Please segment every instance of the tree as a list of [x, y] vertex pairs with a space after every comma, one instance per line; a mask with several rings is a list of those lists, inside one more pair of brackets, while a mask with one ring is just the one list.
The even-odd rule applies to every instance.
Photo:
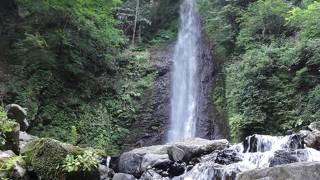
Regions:
[[140, 1], [138, 0], [136, 0], [136, 4], [135, 17], [133, 30], [132, 41], [132, 46], [136, 45], [135, 44], [135, 38], [136, 34], [137, 24], [139, 17], [139, 7]]

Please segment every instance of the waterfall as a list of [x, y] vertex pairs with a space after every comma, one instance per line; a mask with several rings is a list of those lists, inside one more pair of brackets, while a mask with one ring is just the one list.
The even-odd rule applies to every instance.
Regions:
[[196, 130], [197, 111], [198, 89], [198, 70], [199, 42], [201, 34], [199, 15], [198, 14], [196, 4], [193, 0], [184, 0], [180, 8], [180, 16], [181, 22], [179, 30], [178, 38], [173, 57], [173, 67], [171, 85], [171, 95], [170, 99], [171, 103], [171, 115], [170, 113], [171, 126], [168, 135], [168, 142], [173, 142], [184, 139], [194, 137]]

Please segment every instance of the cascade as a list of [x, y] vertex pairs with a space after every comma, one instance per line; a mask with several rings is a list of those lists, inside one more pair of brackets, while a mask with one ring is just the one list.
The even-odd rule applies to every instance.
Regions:
[[281, 155], [288, 157], [294, 162], [311, 162], [320, 161], [320, 152], [312, 148], [308, 148], [304, 147], [303, 142], [299, 140], [295, 139], [294, 135], [276, 137], [278, 136], [258, 135], [249, 136], [246, 140], [249, 143], [246, 145], [242, 143], [235, 144], [228, 149], [234, 151], [241, 160], [227, 165], [220, 165], [213, 161], [201, 162], [194, 167], [183, 175], [179, 177], [173, 178], [176, 180], [197, 180], [220, 179], [225, 180], [230, 179], [234, 179], [236, 175], [240, 172], [259, 168], [263, 168], [272, 167], [277, 165], [277, 158], [279, 154], [281, 162]]
[[198, 71], [199, 41], [201, 36], [200, 21], [196, 6], [195, 0], [184, 0], [180, 8], [180, 16], [181, 22], [179, 30], [178, 39], [174, 52], [173, 59], [173, 65], [171, 85], [171, 95], [170, 99], [171, 103], [171, 107], [170, 120], [171, 124], [168, 135], [168, 142], [173, 142], [188, 138], [195, 137], [197, 116], [197, 105], [199, 90], [199, 78]]

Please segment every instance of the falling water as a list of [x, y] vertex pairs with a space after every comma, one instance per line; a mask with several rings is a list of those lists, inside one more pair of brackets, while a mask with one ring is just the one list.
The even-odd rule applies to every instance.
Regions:
[[181, 25], [179, 31], [178, 40], [175, 49], [173, 59], [173, 68], [171, 96], [171, 113], [170, 117], [171, 121], [171, 127], [168, 136], [168, 142], [172, 142], [183, 139], [195, 137], [197, 113], [198, 85], [197, 65], [199, 50], [198, 44], [200, 37], [200, 24], [199, 18], [194, 0], [184, 0], [180, 8]]

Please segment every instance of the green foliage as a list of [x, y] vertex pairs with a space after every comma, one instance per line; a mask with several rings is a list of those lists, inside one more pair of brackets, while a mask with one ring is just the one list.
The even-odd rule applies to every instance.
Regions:
[[3, 107], [1, 105], [0, 108], [0, 145], [4, 145], [6, 141], [6, 139], [5, 141], [6, 136], [5, 134], [12, 131], [17, 125], [17, 123], [16, 122], [9, 119], [8, 120], [7, 114]]
[[14, 156], [6, 158], [1, 158], [0, 161], [0, 172], [4, 172], [11, 171], [14, 166], [15, 163], [18, 162], [22, 164], [20, 165], [24, 165], [24, 164], [23, 160], [21, 156]]
[[97, 157], [93, 151], [87, 150], [82, 154], [78, 155], [67, 155], [64, 161], [62, 166], [66, 172], [67, 171], [68, 173], [72, 172], [85, 171], [91, 171], [93, 168], [97, 168], [98, 163], [97, 162]]
[[[28, 118], [33, 125], [30, 133], [43, 137], [50, 137], [82, 146], [91, 146], [105, 150], [109, 154], [117, 154], [127, 135], [130, 124], [136, 120], [136, 116], [139, 111], [139, 102], [145, 90], [151, 86], [156, 72], [150, 71], [148, 51], [144, 48], [138, 51], [130, 49], [124, 51], [127, 41], [118, 27], [122, 25], [115, 19], [113, 10], [122, 3], [118, 0], [107, 1], [103, 0], [70, 0], [66, 1], [44, 0], [17, 0], [21, 21], [17, 22], [15, 33], [11, 38], [11, 46], [6, 57], [14, 68], [13, 77], [7, 84], [6, 92], [9, 96], [5, 103], [16, 103], [28, 108]], [[151, 8], [142, 14], [149, 17]]]
[[301, 38], [310, 38], [319, 37], [320, 33], [319, 28], [320, 30], [320, 26], [319, 21], [316, 17], [320, 17], [320, 2], [315, 1], [315, 2], [309, 5], [304, 9], [302, 9], [299, 7], [295, 7], [293, 10], [289, 11], [289, 15], [287, 18], [287, 20], [289, 24], [299, 28], [300, 30], [301, 28], [300, 36], [301, 34]]
[[13, 175], [16, 170], [15, 168], [14, 170], [15, 165], [18, 164], [23, 167], [26, 165], [21, 156], [13, 156], [9, 157], [1, 157], [0, 160], [0, 169], [1, 177], [0, 175], [1, 180], [5, 180], [14, 179]]
[[258, 1], [249, 5], [248, 9], [241, 14], [241, 18], [239, 18], [240, 24], [240, 31], [237, 44], [244, 47], [249, 48], [253, 45], [258, 42], [266, 43], [270, 42], [275, 38], [279, 38], [287, 31], [287, 27], [285, 25], [285, 19], [286, 15], [290, 8], [289, 4], [282, 0], [258, 0]]
[[[275, 1], [267, 0], [245, 1], [249, 4], [243, 4], [236, 1], [210, 0], [201, 0], [200, 6], [205, 18], [206, 31], [211, 41], [215, 43], [215, 51], [222, 60], [218, 59], [222, 68], [214, 90], [214, 102], [220, 112], [226, 112], [231, 126], [231, 134], [234, 141], [242, 140], [246, 136], [256, 133], [265, 134], [283, 134], [286, 130], [299, 128], [320, 119], [318, 102], [319, 98], [320, 71], [319, 20], [319, 1], [306, 1], [296, 2], [279, 0]], [[216, 16], [207, 15], [211, 13]]]

